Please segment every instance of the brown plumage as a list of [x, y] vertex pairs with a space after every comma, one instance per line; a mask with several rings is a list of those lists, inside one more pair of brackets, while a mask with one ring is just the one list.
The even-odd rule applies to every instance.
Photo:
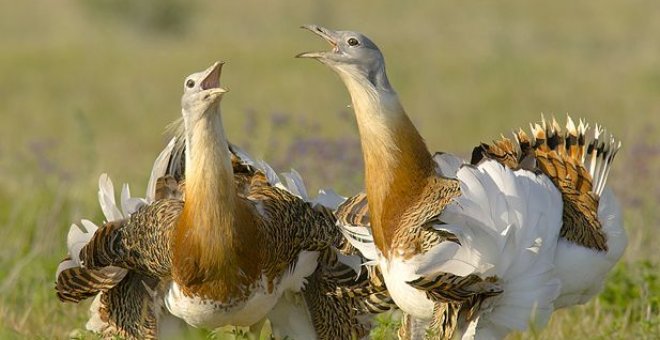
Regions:
[[[118, 249], [125, 249], [121, 243], [139, 247], [141, 243], [130, 242], [138, 235], [141, 240], [150, 234], [155, 239], [162, 239], [163, 228], [147, 228], [157, 226], [154, 222], [170, 220], [169, 225], [173, 225], [176, 215], [170, 213], [168, 204], [180, 201], [164, 200], [141, 208], [128, 219], [109, 222], [97, 230], [90, 246], [84, 250], [97, 249], [92, 257], [81, 251], [80, 257], [84, 260], [89, 260], [89, 267], [84, 266], [65, 269], [57, 276], [56, 285], [57, 296], [61, 301], [77, 303], [89, 297], [96, 297], [91, 310], [93, 314], [87, 327], [109, 338], [117, 336], [128, 338], [157, 338], [157, 321], [161, 306], [155, 293], [161, 281], [152, 273], [162, 273], [168, 270], [169, 264], [167, 260], [158, 257], [158, 247], [167, 246], [160, 243], [153, 243], [147, 252], [141, 251], [139, 260], [124, 255], [130, 262], [116, 262], [119, 266], [131, 268], [130, 272], [104, 263], [115, 263]], [[109, 237], [112, 241], [106, 242]]]
[[369, 211], [367, 197], [366, 193], [360, 193], [351, 197], [350, 197], [340, 205], [335, 213], [337, 217], [338, 222], [344, 225], [359, 225], [367, 227], [370, 227]]
[[81, 250], [80, 257], [84, 268], [97, 269], [114, 266], [157, 277], [167, 278], [171, 275], [172, 265], [171, 256], [167, 256], [170, 252], [170, 240], [172, 231], [183, 208], [183, 202], [177, 200], [165, 199], [140, 208], [127, 219], [120, 221], [107, 222], [95, 233], [91, 241]]
[[[319, 339], [348, 339], [361, 338], [368, 334], [371, 324], [365, 321], [370, 315], [384, 312], [396, 307], [381, 280], [378, 284], [371, 280], [379, 274], [365, 271], [356, 276], [354, 269], [338, 260], [339, 252], [345, 256], [354, 256], [358, 254], [341, 235], [338, 229], [335, 228], [336, 238], [332, 248], [324, 248], [318, 260], [318, 266], [312, 275], [307, 278], [307, 282], [302, 293], [311, 317], [312, 323]], [[238, 147], [229, 144], [232, 152], [232, 166], [238, 193], [245, 196], [263, 194], [262, 186], [272, 186], [263, 172], [259, 171], [252, 165], [245, 163], [237, 154]], [[317, 204], [313, 210], [334, 224], [335, 214], [328, 208]], [[181, 181], [179, 188], [184, 186], [184, 175], [176, 175]]]
[[[464, 320], [471, 320], [483, 301], [489, 297], [499, 295], [501, 291], [488, 283], [496, 282], [496, 278], [487, 278], [483, 281], [478, 275], [458, 276], [448, 273], [443, 273], [433, 277], [424, 277], [408, 282], [412, 286], [425, 292], [429, 297], [435, 301], [433, 318], [428, 325], [417, 320], [413, 320], [408, 314], [404, 314], [398, 335], [400, 339], [415, 339], [421, 336], [436, 339], [451, 339], [459, 326], [458, 322], [459, 312]], [[417, 254], [423, 254], [434, 246], [446, 241], [459, 243], [457, 238], [453, 234], [418, 226], [413, 221], [407, 226], [415, 232], [404, 233], [399, 237], [401, 244], [408, 244], [408, 247], [398, 247], [400, 253], [409, 258]], [[336, 212], [338, 221], [344, 225], [361, 226], [370, 229], [370, 217], [366, 194], [361, 193], [348, 199], [340, 205]], [[369, 290], [381, 286], [386, 290], [379, 267], [367, 267], [374, 272], [370, 277], [371, 282], [368, 286]], [[435, 199], [441, 202], [454, 196], [444, 191], [449, 187], [441, 183], [436, 193], [441, 196]], [[440, 214], [437, 210], [431, 209], [426, 215]], [[361, 291], [352, 287], [350, 294]], [[394, 303], [388, 293], [387, 298], [388, 302]]]
[[[600, 158], [611, 164], [620, 144], [615, 142], [613, 138], [607, 139], [601, 132], [600, 128], [596, 126], [593, 138], [587, 142], [588, 125], [581, 121], [576, 128], [572, 119], [568, 116], [566, 129], [564, 133], [554, 118], [549, 124], [543, 118], [541, 123], [532, 125], [532, 136], [531, 140], [522, 129], [514, 135], [514, 141], [503, 136], [491, 145], [483, 143], [474, 148], [471, 163], [476, 165], [484, 158], [493, 159], [512, 169], [525, 169], [539, 171], [549, 177], [562, 194], [564, 205], [561, 237], [582, 246], [600, 251], [608, 251], [607, 239], [597, 215], [599, 195], [603, 188], [606, 175], [589, 169], [588, 164], [595, 164], [594, 160]], [[590, 171], [596, 175], [596, 182]]]
[[371, 327], [369, 320], [371, 314], [376, 314], [384, 312], [396, 307], [389, 296], [385, 287], [373, 285], [368, 273], [364, 272], [357, 277], [353, 269], [338, 261], [336, 250], [328, 249], [322, 252], [322, 257], [316, 270], [308, 279], [308, 283], [305, 287], [303, 293], [315, 329], [319, 339], [359, 339], [368, 335]]
[[[152, 337], [157, 331], [157, 300], [165, 298], [169, 311], [195, 325], [214, 328], [223, 324], [248, 325], [266, 315], [270, 305], [250, 305], [254, 294], [272, 295], [274, 300], [281, 291], [302, 285], [304, 277], [287, 278], [298, 274], [299, 260], [305, 255], [303, 269], [309, 267], [309, 252], [332, 253], [329, 247], [341, 245], [343, 237], [335, 226], [335, 218], [326, 211], [316, 209], [290, 192], [271, 184], [264, 172], [249, 164], [232, 150], [224, 138], [220, 117], [216, 112], [221, 91], [217, 89], [220, 63], [207, 70], [188, 78], [183, 99], [186, 147], [180, 146], [174, 153], [166, 176], [159, 179], [155, 186], [156, 201], [141, 207], [127, 218], [108, 222], [99, 228], [80, 252], [81, 268], [64, 270], [58, 279], [58, 295], [63, 299], [76, 302], [100, 292], [98, 313], [106, 325], [107, 333], [132, 338]], [[319, 302], [310, 309], [315, 326], [321, 338], [347, 338], [364, 333], [367, 326], [355, 318], [367, 314], [344, 306], [354, 300], [334, 294], [342, 282], [339, 272], [344, 273], [345, 267], [339, 266], [335, 256], [333, 262], [319, 268], [309, 279], [309, 286], [304, 292], [306, 300]], [[129, 272], [118, 284], [96, 274], [113, 267], [125, 268]], [[327, 321], [315, 313], [333, 316]], [[241, 314], [243, 307], [255, 311]], [[298, 280], [283, 287], [281, 282]]]
[[341, 243], [323, 254], [323, 257], [318, 261], [323, 264], [318, 267], [324, 272], [322, 276], [328, 287], [326, 294], [336, 296], [336, 299], [352, 310], [356, 311], [358, 316], [381, 313], [397, 308], [390, 296], [385, 285], [382, 275], [378, 267], [370, 266], [362, 266], [357, 276], [354, 269], [339, 260], [338, 256], [360, 256], [360, 261], [366, 261], [359, 253], [346, 239], [342, 239]]
[[[527, 186], [534, 188], [524, 194], [539, 193], [539, 202], [550, 202], [554, 191], [549, 193], [544, 182], [536, 178], [520, 179], [493, 161], [488, 168], [464, 167], [448, 159], [445, 164], [435, 163], [423, 139], [407, 115], [387, 77], [383, 55], [373, 41], [359, 32], [332, 30], [315, 25], [303, 26], [327, 41], [333, 49], [326, 51], [300, 53], [298, 57], [316, 59], [336, 72], [348, 90], [358, 126], [365, 167], [366, 204], [361, 197], [350, 199], [338, 214], [344, 233], [354, 246], [379, 267], [392, 298], [403, 311], [410, 314], [411, 328], [403, 327], [402, 336], [419, 335], [417, 326], [433, 322], [437, 337], [449, 339], [462, 324], [477, 327], [488, 336], [503, 335], [513, 329], [524, 329], [527, 320], [521, 315], [541, 310], [544, 318], [548, 315], [559, 284], [552, 276], [551, 265], [546, 259], [551, 252], [554, 257], [554, 232], [559, 233], [558, 210], [547, 219], [552, 226], [544, 229], [525, 221], [529, 228], [524, 228], [502, 207], [514, 206], [516, 197], [503, 197], [502, 204], [497, 206], [499, 195]], [[532, 285], [524, 274], [515, 277], [507, 265], [512, 263], [526, 269], [536, 264], [542, 273]], [[508, 164], [518, 160], [509, 151], [511, 143], [502, 142], [493, 154]], [[507, 303], [516, 304], [519, 313], [510, 312], [498, 320], [490, 308], [482, 308], [484, 300], [492, 303], [489, 307], [504, 309]], [[526, 299], [503, 293], [505, 285], [513, 286], [513, 282], [524, 284]], [[544, 215], [535, 208], [529, 214], [530, 220], [540, 221]], [[512, 227], [532, 235], [515, 239]], [[543, 243], [529, 244], [530, 240], [539, 240], [538, 234], [543, 236]], [[539, 253], [526, 253], [531, 249], [539, 249]], [[560, 143], [554, 135], [550, 143]]]
[[[117, 285], [124, 277], [127, 273], [118, 274], [106, 268], [102, 268], [97, 270], [91, 270], [79, 267], [75, 267], [66, 269], [59, 274], [56, 279], [56, 286], [55, 286], [57, 297], [64, 302], [68, 302], [77, 303], [88, 298], [93, 297], [102, 291], [106, 291]], [[68, 257], [62, 261], [68, 261], [72, 259]]]
[[[461, 193], [457, 180], [440, 177], [435, 171], [434, 163], [422, 139], [408, 118], [404, 115], [405, 119], [398, 120], [392, 130], [397, 132], [383, 132], [378, 138], [389, 136], [396, 139], [393, 143], [399, 146], [400, 150], [392, 153], [383, 154], [380, 149], [384, 143], [364, 143], [365, 167], [365, 180], [367, 184], [367, 195], [362, 194], [350, 199], [339, 208], [337, 214], [340, 221], [346, 222], [350, 225], [359, 225], [370, 228], [373, 232], [374, 242], [386, 258], [394, 252], [406, 260], [413, 256], [423, 254], [433, 246], [445, 241], [458, 242], [454, 235], [430, 227], [450, 201]], [[448, 274], [432, 278], [436, 285], [420, 285], [410, 282], [416, 288], [428, 291], [429, 295], [435, 297], [445, 294], [467, 298], [463, 291], [463, 282], [473, 284], [482, 280], [477, 277], [463, 278]], [[440, 289], [435, 294], [429, 290]], [[364, 205], [368, 205], [368, 216], [366, 209]], [[478, 294], [474, 290], [470, 295]], [[443, 298], [438, 302], [446, 302]], [[363, 141], [368, 140], [363, 135]]]
[[434, 315], [427, 330], [428, 337], [435, 339], [452, 339], [456, 331], [459, 327], [459, 318], [461, 307], [467, 305], [453, 302], [442, 304], [436, 304], [434, 307]]
[[158, 335], [158, 322], [161, 304], [156, 302], [157, 297], [156, 292], [160, 283], [159, 279], [134, 272], [129, 272], [121, 282], [110, 289], [99, 294], [98, 301], [98, 316], [105, 325], [103, 329], [97, 330], [106, 337], [111, 338], [118, 336], [126, 338], [157, 339]]

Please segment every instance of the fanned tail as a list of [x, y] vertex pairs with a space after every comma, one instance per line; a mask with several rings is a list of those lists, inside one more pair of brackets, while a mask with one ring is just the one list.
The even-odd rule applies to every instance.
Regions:
[[[542, 164], [534, 162], [534, 158], [538, 161], [539, 156], [561, 159], [571, 167], [575, 168], [572, 178], [580, 191], [590, 191], [600, 197], [607, 181], [613, 160], [621, 146], [621, 142], [617, 140], [601, 126], [596, 123], [593, 129], [581, 118], [576, 126], [571, 117], [567, 115], [567, 120], [564, 132], [554, 117], [549, 123], [543, 116], [540, 123], [530, 124], [531, 137], [521, 129], [513, 135], [513, 141], [503, 136], [491, 145], [484, 143], [474, 148], [472, 157], [471, 164], [477, 164], [485, 158], [493, 159], [515, 170], [520, 168], [529, 170], [538, 169], [546, 172]], [[546, 174], [554, 180], [559, 174]]]
[[513, 140], [503, 137], [490, 145], [483, 143], [473, 150], [472, 164], [478, 164], [485, 159], [492, 159], [514, 170], [523, 169], [542, 172], [549, 177], [562, 194], [564, 205], [561, 237], [579, 245], [600, 251], [608, 251], [607, 238], [597, 214], [598, 210], [599, 200], [603, 193], [614, 158], [622, 144], [597, 124], [592, 130], [587, 123], [582, 120], [577, 124], [568, 116], [564, 132], [554, 117], [550, 122], [542, 118], [540, 123], [530, 124], [531, 138], [521, 129], [515, 134]]

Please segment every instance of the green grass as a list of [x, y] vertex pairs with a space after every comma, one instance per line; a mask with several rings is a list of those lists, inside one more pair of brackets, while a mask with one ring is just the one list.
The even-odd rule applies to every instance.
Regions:
[[[63, 338], [84, 327], [87, 305], [60, 304], [53, 293], [54, 271], [65, 250], [66, 233], [70, 223], [83, 217], [101, 219], [96, 200], [96, 180], [106, 170], [117, 182], [129, 182], [137, 194], [145, 189], [148, 168], [166, 139], [162, 132], [166, 124], [179, 116], [179, 101], [183, 77], [219, 59], [227, 61], [222, 82], [232, 90], [223, 102], [223, 118], [231, 140], [284, 171], [293, 166], [301, 171], [311, 189], [332, 186], [344, 194], [355, 193], [363, 181], [357, 134], [345, 89], [333, 72], [314, 62], [292, 58], [298, 52], [326, 47], [317, 37], [296, 27], [308, 23], [363, 31], [379, 44], [387, 59], [389, 76], [408, 111], [432, 149], [467, 155], [473, 145], [537, 119], [540, 113], [563, 115], [567, 112], [603, 123], [623, 141], [624, 147], [615, 163], [610, 182], [622, 202], [630, 244], [622, 260], [608, 280], [603, 294], [587, 305], [556, 313], [547, 329], [517, 334], [511, 338], [660, 338], [658, 270], [660, 263], [657, 202], [660, 197], [660, 99], [660, 43], [660, 3], [650, 0], [581, 2], [477, 1], [436, 1], [419, 4], [399, 1], [227, 2], [169, 0], [136, 2], [103, 0], [23, 1], [0, 0], [0, 251], [0, 338]], [[397, 321], [385, 316], [374, 338], [391, 338]]]

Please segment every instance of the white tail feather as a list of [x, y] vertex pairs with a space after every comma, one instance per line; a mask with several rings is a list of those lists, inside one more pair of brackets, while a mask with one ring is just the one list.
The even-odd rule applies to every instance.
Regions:
[[131, 197], [129, 185], [125, 182], [122, 186], [122, 190], [121, 192], [120, 199], [121, 209], [124, 216], [130, 215], [129, 214], [129, 201]]
[[95, 232], [98, 228], [95, 224], [88, 220], [81, 220], [82, 227], [76, 224], [72, 224], [70, 228], [69, 232], [67, 236], [67, 248], [69, 252], [69, 257], [76, 263], [80, 266], [79, 254], [80, 250], [90, 241]]
[[99, 187], [98, 196], [100, 205], [106, 219], [106, 221], [111, 221], [120, 220], [123, 216], [116, 204], [113, 184], [111, 180], [105, 172], [99, 178]]
[[[621, 142], [616, 139], [598, 124], [596, 124], [593, 131], [592, 139], [589, 143], [587, 150], [582, 158], [585, 166], [592, 178], [592, 190], [596, 195], [600, 197], [605, 187], [611, 168], [613, 160], [621, 146]], [[587, 129], [581, 121], [580, 128], [583, 132]]]
[[172, 137], [164, 149], [160, 153], [154, 162], [151, 173], [148, 183], [145, 196], [147, 202], [153, 202], [155, 198], [156, 190], [156, 183], [158, 179], [166, 174], [167, 170], [168, 163], [173, 151], [176, 144], [176, 137]]
[[122, 202], [122, 206], [126, 206], [125, 216], [128, 216], [134, 213], [141, 207], [150, 203], [146, 200], [142, 198], [132, 197], [128, 197], [127, 200]]
[[257, 167], [256, 163], [253, 159], [246, 151], [239, 147], [233, 144], [230, 144], [230, 148], [235, 154], [241, 160], [243, 164], [255, 167]]
[[489, 160], [481, 163], [478, 167], [463, 166], [457, 174], [461, 184], [461, 195], [447, 207], [439, 218], [448, 225], [439, 225], [435, 228], [453, 232], [459, 239], [461, 246], [449, 244], [438, 250], [437, 258], [419, 269], [427, 272], [442, 271], [462, 275], [476, 273], [483, 277], [495, 275], [503, 289], [503, 293], [491, 299], [479, 318], [470, 326], [498, 334], [503, 331], [526, 329], [532, 316], [535, 324], [542, 325], [547, 322], [553, 310], [553, 301], [559, 293], [560, 283], [553, 273], [553, 260], [562, 219], [562, 200], [558, 191], [546, 176], [538, 176], [526, 170], [511, 171], [495, 161]]
[[257, 167], [264, 172], [266, 176], [269, 183], [274, 186], [278, 187], [282, 189], [288, 190], [281, 182], [280, 178], [279, 177], [269, 164], [262, 160], [261, 160], [257, 162]]
[[291, 172], [287, 173], [281, 173], [285, 179], [287, 186], [288, 191], [306, 201], [309, 201], [309, 197], [305, 186], [302, 178], [299, 173], [295, 170], [291, 168]]
[[320, 189], [317, 196], [312, 200], [313, 207], [317, 204], [335, 210], [346, 200], [346, 197], [341, 196], [331, 189]]
[[263, 160], [256, 161], [244, 150], [232, 144], [231, 148], [235, 155], [241, 159], [242, 163], [256, 168], [264, 173], [269, 184], [276, 187], [287, 191], [296, 196], [313, 205], [319, 204], [334, 209], [346, 199], [338, 195], [331, 190], [327, 191], [320, 190], [318, 196], [313, 198], [309, 195], [301, 175], [294, 168], [289, 172], [285, 172], [281, 174], [286, 184], [282, 183], [281, 179], [273, 168], [268, 163]]

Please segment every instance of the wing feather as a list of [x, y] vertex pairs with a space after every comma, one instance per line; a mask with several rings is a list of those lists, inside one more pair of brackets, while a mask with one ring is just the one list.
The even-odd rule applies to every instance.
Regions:
[[106, 221], [112, 221], [119, 220], [123, 218], [123, 216], [116, 204], [115, 197], [114, 187], [112, 181], [106, 173], [103, 173], [99, 178], [99, 189], [98, 196], [100, 205], [106, 219]]
[[146, 191], [145, 196], [146, 201], [150, 202], [154, 201], [155, 197], [156, 189], [156, 182], [158, 179], [166, 174], [169, 162], [176, 144], [177, 138], [173, 136], [170, 140], [164, 149], [160, 153], [154, 161], [152, 169], [148, 183]]

